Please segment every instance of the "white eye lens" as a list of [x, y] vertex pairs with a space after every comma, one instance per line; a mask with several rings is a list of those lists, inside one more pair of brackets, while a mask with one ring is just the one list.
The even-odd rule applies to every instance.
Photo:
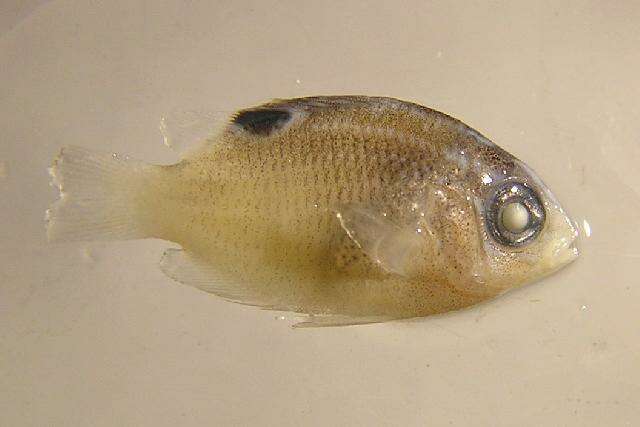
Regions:
[[501, 212], [501, 221], [504, 228], [513, 233], [519, 233], [525, 230], [529, 222], [529, 212], [527, 208], [523, 203], [517, 202], [513, 202], [505, 205]]
[[511, 179], [498, 185], [487, 200], [486, 224], [491, 236], [498, 242], [506, 246], [516, 247], [525, 245], [533, 240], [542, 230], [545, 220], [545, 210], [535, 191], [525, 184]]

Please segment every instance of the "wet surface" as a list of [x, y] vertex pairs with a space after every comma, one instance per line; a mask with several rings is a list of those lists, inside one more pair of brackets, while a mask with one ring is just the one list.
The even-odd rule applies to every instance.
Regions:
[[[640, 255], [640, 170], [640, 121], [637, 43], [639, 8], [631, 3], [617, 9], [595, 2], [471, 5], [456, 10], [447, 2], [398, 6], [383, 2], [372, 5], [318, 3], [301, 7], [279, 2], [198, 3], [187, 6], [182, 2], [81, 4], [54, 0], [16, 15], [0, 37], [0, 127], [3, 131], [0, 153], [8, 177], [0, 181], [4, 202], [0, 210], [0, 406], [10, 425], [112, 425], [329, 425], [423, 425], [426, 419], [436, 425], [634, 425], [640, 418], [640, 348], [637, 265]], [[47, 168], [61, 145], [70, 144], [126, 154], [158, 163], [174, 162], [178, 155], [163, 146], [157, 122], [169, 112], [205, 107], [210, 111], [231, 111], [278, 97], [357, 93], [392, 96], [412, 100], [459, 117], [535, 169], [581, 228], [581, 257], [566, 269], [539, 282], [464, 312], [415, 321], [335, 329], [293, 330], [287, 327], [297, 319], [230, 304], [168, 280], [156, 267], [167, 244], [159, 241], [47, 245], [42, 216], [57, 192], [48, 185]]]

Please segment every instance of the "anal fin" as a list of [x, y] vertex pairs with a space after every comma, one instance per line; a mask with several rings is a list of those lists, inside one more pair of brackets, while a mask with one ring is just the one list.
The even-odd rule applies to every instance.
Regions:
[[[179, 282], [216, 295], [233, 302], [269, 309], [284, 311], [292, 311], [292, 307], [284, 306], [276, 302], [259, 291], [259, 288], [250, 286], [245, 283], [241, 283], [233, 276], [220, 271], [207, 261], [199, 258], [187, 251], [173, 248], [165, 251], [160, 262], [160, 268], [167, 276]], [[309, 314], [304, 321], [294, 324], [293, 328], [331, 327], [368, 324], [385, 322], [398, 319], [398, 316], [378, 315], [363, 316], [340, 314]]]
[[167, 276], [176, 281], [216, 295], [233, 302], [266, 308], [272, 308], [270, 304], [264, 299], [256, 289], [245, 284], [238, 283], [230, 274], [225, 273], [214, 267], [208, 262], [184, 250], [172, 248], [165, 251], [160, 262], [160, 268]]

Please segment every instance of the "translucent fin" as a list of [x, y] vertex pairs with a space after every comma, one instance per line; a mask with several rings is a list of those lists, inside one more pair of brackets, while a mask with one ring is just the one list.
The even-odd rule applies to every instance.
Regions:
[[396, 318], [388, 316], [359, 316], [337, 315], [309, 315], [307, 320], [293, 325], [294, 328], [305, 328], [328, 327], [349, 326], [358, 325], [387, 322], [387, 321], [396, 320]]
[[167, 276], [179, 282], [219, 296], [231, 301], [247, 305], [259, 306], [265, 308], [273, 308], [261, 298], [255, 290], [243, 285], [234, 283], [233, 279], [217, 270], [216, 268], [205, 261], [198, 258], [184, 250], [172, 248], [165, 251], [160, 262], [160, 268]]
[[144, 170], [150, 166], [135, 160], [109, 153], [96, 152], [76, 147], [65, 147], [60, 152], [49, 171], [52, 179], [52, 185], [58, 186], [60, 193], [59, 199], [46, 212], [47, 234], [49, 241], [64, 240], [68, 241], [79, 240], [120, 240], [147, 237], [143, 231], [133, 208], [133, 199], [143, 183]]
[[405, 229], [391, 222], [382, 213], [360, 206], [346, 206], [341, 209], [337, 215], [343, 228], [354, 242], [377, 264], [387, 271], [405, 276], [411, 275], [413, 262], [425, 244], [424, 239], [413, 229]]
[[335, 260], [335, 268], [342, 272], [357, 275], [365, 275], [377, 270], [384, 274], [385, 273], [381, 268], [379, 264], [374, 263], [370, 257], [345, 233], [340, 242], [332, 252]]
[[227, 124], [229, 123], [231, 114], [223, 111], [211, 112], [200, 110], [190, 110], [188, 111], [178, 111], [170, 113], [162, 117], [160, 124], [160, 130], [166, 146], [179, 153], [183, 158], [187, 154], [201, 147], [201, 143], [211, 138]]

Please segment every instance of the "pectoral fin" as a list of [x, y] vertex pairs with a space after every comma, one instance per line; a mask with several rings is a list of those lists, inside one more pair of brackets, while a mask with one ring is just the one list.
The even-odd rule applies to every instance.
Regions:
[[385, 214], [366, 207], [350, 205], [342, 208], [338, 211], [337, 216], [342, 227], [348, 235], [363, 251], [372, 261], [388, 272], [408, 276], [413, 274], [415, 267], [415, 262], [425, 244], [424, 238], [413, 228], [399, 226], [388, 219]]

